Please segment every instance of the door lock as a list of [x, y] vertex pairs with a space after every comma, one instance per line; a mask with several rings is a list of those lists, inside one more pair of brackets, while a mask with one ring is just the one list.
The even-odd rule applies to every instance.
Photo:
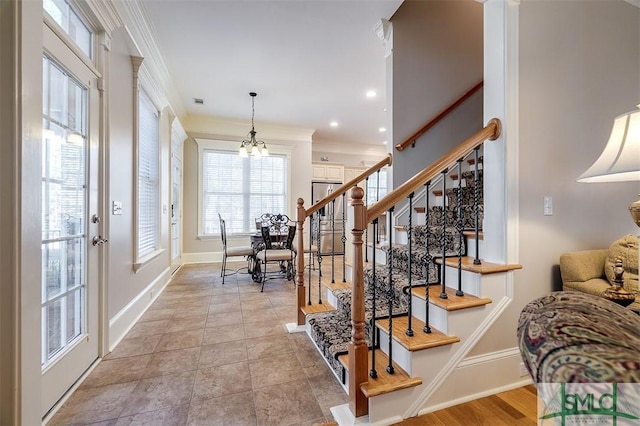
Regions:
[[93, 247], [94, 246], [99, 246], [104, 244], [108, 242], [108, 240], [99, 236], [94, 236], [92, 240]]
[[92, 223], [97, 224], [95, 223], [100, 223], [101, 219], [99, 215], [95, 214], [94, 214], [91, 219]]

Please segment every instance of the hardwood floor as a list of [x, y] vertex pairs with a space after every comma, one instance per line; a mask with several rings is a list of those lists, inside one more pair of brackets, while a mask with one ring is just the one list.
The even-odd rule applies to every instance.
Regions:
[[526, 386], [486, 397], [402, 421], [395, 424], [405, 426], [442, 425], [450, 426], [501, 425], [520, 426], [537, 424], [537, 392], [534, 383]]

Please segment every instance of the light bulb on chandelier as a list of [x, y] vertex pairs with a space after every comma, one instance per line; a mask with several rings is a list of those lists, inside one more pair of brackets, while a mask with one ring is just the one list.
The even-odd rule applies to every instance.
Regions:
[[270, 156], [265, 142], [260, 140], [256, 140], [256, 132], [254, 127], [255, 105], [255, 98], [258, 94], [254, 92], [249, 93], [252, 99], [252, 108], [251, 129], [248, 135], [248, 139], [242, 140], [239, 150], [239, 155], [244, 158], [248, 158], [249, 154], [249, 148], [251, 156], [257, 158]]

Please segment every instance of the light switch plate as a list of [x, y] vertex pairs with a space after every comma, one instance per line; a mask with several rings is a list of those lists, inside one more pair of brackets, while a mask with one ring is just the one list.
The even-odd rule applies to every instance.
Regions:
[[544, 196], [543, 207], [543, 213], [545, 216], [549, 216], [553, 215], [553, 200], [551, 196]]
[[122, 202], [118, 201], [113, 201], [112, 204], [112, 215], [122, 215]]

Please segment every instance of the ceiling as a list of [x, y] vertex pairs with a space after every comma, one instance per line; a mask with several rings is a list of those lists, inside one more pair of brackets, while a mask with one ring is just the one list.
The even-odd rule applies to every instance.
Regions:
[[[382, 146], [388, 135], [378, 129], [386, 126], [386, 72], [385, 47], [374, 31], [382, 18], [389, 19], [403, 0], [266, 0], [256, 1], [234, 0], [142, 0], [153, 34], [187, 114], [211, 116], [251, 122], [251, 91], [258, 92], [255, 101], [255, 128], [260, 138], [260, 123], [315, 129], [313, 144], [368, 144]], [[374, 90], [378, 95], [367, 99], [366, 91]], [[194, 98], [203, 99], [204, 105], [195, 104]], [[330, 127], [331, 120], [339, 123], [337, 127]]]

